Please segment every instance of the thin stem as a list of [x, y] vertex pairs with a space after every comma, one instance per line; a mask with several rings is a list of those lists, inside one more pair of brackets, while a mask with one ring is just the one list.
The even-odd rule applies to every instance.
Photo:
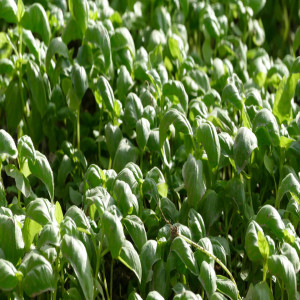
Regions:
[[110, 280], [110, 298], [113, 299], [112, 295], [113, 285], [113, 267], [114, 261], [112, 258], [111, 265]]
[[238, 296], [238, 299], [241, 300], [241, 299], [237, 285], [231, 273], [223, 263], [214, 255], [209, 252], [205, 249], [199, 245], [195, 243], [186, 237], [178, 233], [177, 236], [180, 237], [188, 243], [193, 246], [199, 250], [204, 253], [211, 258], [221, 266], [222, 268], [228, 275], [234, 284], [236, 288]]
[[21, 209], [21, 193], [18, 189], [18, 205]]
[[110, 297], [107, 285], [105, 273], [104, 267], [103, 269], [103, 281], [106, 294], [108, 300], [110, 300]]
[[80, 149], [80, 106], [77, 111], [77, 144], [79, 151]]

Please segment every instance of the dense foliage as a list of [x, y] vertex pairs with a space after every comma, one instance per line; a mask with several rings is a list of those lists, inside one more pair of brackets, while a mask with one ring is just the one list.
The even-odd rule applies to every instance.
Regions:
[[0, 0], [0, 273], [0, 297], [12, 299], [149, 299], [259, 299], [299, 299], [300, 241], [299, 235], [300, 205], [300, 107], [300, 59], [297, 55], [300, 47], [299, 12], [298, 1], [234, 0], [207, 1], [121, 0], [74, 0], [28, 1]]

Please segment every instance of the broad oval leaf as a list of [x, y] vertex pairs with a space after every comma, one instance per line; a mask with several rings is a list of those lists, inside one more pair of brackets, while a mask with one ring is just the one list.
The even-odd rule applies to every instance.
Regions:
[[54, 182], [53, 173], [49, 163], [47, 159], [43, 154], [38, 151], [34, 151], [36, 152], [36, 157], [35, 161], [33, 161], [29, 160], [29, 167], [32, 174], [40, 179], [45, 185], [47, 189], [50, 196], [50, 199], [53, 200], [54, 198]]
[[41, 198], [37, 198], [29, 203], [26, 209], [26, 216], [31, 219], [43, 226], [47, 224], [48, 223], [55, 222], [55, 218], [53, 214], [53, 209], [52, 211], [51, 203], [46, 199]]
[[42, 117], [44, 116], [47, 110], [47, 99], [46, 92], [42, 75], [38, 66], [35, 62], [31, 61], [28, 61], [26, 71], [27, 69], [28, 84], [31, 92], [32, 98], [32, 103], [36, 108]]
[[177, 252], [176, 253], [182, 261], [193, 274], [198, 275], [199, 275], [199, 272], [197, 263], [193, 253], [189, 245], [180, 237], [176, 237], [173, 241], [171, 247], [171, 251]]
[[93, 283], [93, 279], [92, 270], [87, 252], [85, 247], [81, 241], [69, 235], [65, 234], [62, 240], [61, 245], [61, 250], [64, 256], [71, 265], [74, 271], [82, 289], [84, 295], [86, 299], [93, 299], [94, 290]]
[[102, 221], [104, 232], [108, 240], [109, 247], [111, 254], [113, 258], [117, 258], [120, 254], [125, 238], [122, 225], [118, 217], [114, 215], [107, 211], [105, 211], [102, 218]]
[[189, 102], [188, 96], [183, 85], [180, 81], [172, 80], [163, 85], [163, 96], [167, 97], [173, 95], [177, 97], [184, 111], [187, 112], [188, 106], [188, 100]]
[[24, 275], [22, 283], [22, 287], [26, 294], [30, 297], [35, 297], [47, 291], [53, 292], [56, 288], [55, 279], [55, 274], [51, 265], [49, 261], [36, 251], [31, 251], [23, 260], [19, 268], [19, 269]]
[[240, 173], [245, 167], [251, 154], [256, 147], [257, 149], [257, 139], [254, 133], [249, 129], [245, 127], [241, 127], [238, 131], [237, 135], [235, 139], [233, 147], [233, 151], [234, 159], [238, 173]]
[[24, 243], [21, 229], [15, 219], [4, 215], [0, 215], [0, 249], [1, 249], [5, 259], [16, 265], [19, 260], [22, 256], [24, 251]]
[[190, 124], [184, 114], [175, 109], [170, 109], [165, 113], [163, 118], [160, 123], [159, 128], [159, 133], [160, 147], [162, 147], [167, 136], [167, 133], [171, 124], [173, 124], [176, 130], [183, 133], [184, 135], [188, 135], [193, 136], [193, 132]]
[[140, 283], [141, 283], [142, 273], [142, 269], [139, 255], [133, 246], [129, 241], [125, 240], [124, 241], [121, 250], [120, 255], [118, 259], [127, 267], [133, 271], [137, 277]]
[[273, 255], [269, 257], [268, 262], [268, 267], [271, 274], [282, 280], [284, 284], [288, 294], [288, 299], [291, 300], [296, 298], [297, 289], [296, 276], [294, 268], [291, 262], [283, 255]]
[[12, 290], [13, 289], [17, 286], [18, 282], [18, 278], [16, 277], [16, 273], [17, 271], [13, 264], [11, 262], [4, 259], [0, 258], [0, 289], [6, 291]]
[[202, 143], [206, 153], [207, 154], [209, 163], [213, 168], [218, 166], [220, 158], [221, 151], [220, 144], [217, 132], [215, 127], [212, 123], [208, 121], [208, 122], [200, 124], [196, 131], [196, 138]]
[[254, 262], [261, 262], [263, 258], [259, 249], [258, 240], [258, 233], [259, 231], [263, 233], [263, 229], [254, 221], [251, 221], [248, 226], [245, 237], [245, 246], [246, 252], [250, 260]]
[[77, 96], [80, 102], [81, 102], [82, 99], [85, 93], [88, 88], [88, 80], [86, 72], [84, 68], [76, 63], [75, 63], [72, 68], [71, 75], [73, 86]]
[[33, 4], [27, 8], [21, 21], [22, 26], [26, 29], [28, 29], [34, 33], [38, 33], [43, 40], [46, 45], [48, 45], [50, 40], [51, 33], [48, 18], [46, 13], [42, 5], [38, 3]]
[[50, 62], [52, 58], [55, 54], [57, 54], [66, 58], [68, 58], [69, 57], [67, 45], [62, 41], [61, 37], [57, 37], [53, 39], [52, 39], [47, 50], [45, 64], [46, 65], [46, 69], [49, 70], [50, 66]]
[[189, 156], [183, 167], [182, 172], [185, 187], [187, 191], [188, 199], [189, 206], [195, 208], [204, 194], [206, 190], [205, 180], [203, 172], [203, 166], [201, 160], [196, 160], [190, 153]]
[[113, 92], [111, 87], [109, 83], [105, 77], [101, 76], [100, 77], [97, 84], [97, 86], [98, 90], [101, 96], [105, 106], [109, 112], [113, 115], [114, 115], [114, 106], [115, 100]]
[[216, 290], [217, 288], [217, 279], [215, 271], [213, 266], [205, 261], [203, 261], [201, 265], [200, 271], [199, 278], [209, 298]]
[[87, 0], [69, 0], [68, 3], [69, 3], [69, 7], [72, 17], [74, 18], [82, 32], [84, 34], [88, 25], [89, 10], [89, 6]]
[[269, 110], [264, 108], [265, 109], [263, 109], [257, 113], [253, 121], [253, 130], [256, 134], [258, 138], [258, 141], [261, 141], [261, 143], [265, 143], [264, 139], [264, 135], [259, 134], [261, 130], [262, 131], [265, 132], [273, 145], [278, 146], [280, 142], [280, 136], [279, 127], [276, 120], [275, 116]]
[[112, 63], [110, 38], [106, 28], [104, 27], [102, 23], [98, 22], [96, 23], [90, 23], [85, 33], [85, 41], [89, 42], [100, 48], [104, 56], [105, 70], [106, 72], [109, 68], [111, 63]]
[[142, 248], [147, 241], [147, 236], [144, 224], [141, 220], [140, 218], [135, 215], [129, 215], [122, 219], [122, 222], [125, 226], [128, 232], [135, 244], [140, 252]]
[[300, 197], [300, 185], [299, 181], [295, 176], [293, 173], [289, 173], [281, 182], [278, 189], [278, 198], [279, 204], [283, 197], [287, 192], [293, 193], [298, 197]]
[[282, 220], [280, 215], [276, 209], [270, 205], [267, 204], [262, 207], [258, 212], [256, 218], [256, 222], [263, 228], [267, 229], [272, 232], [280, 239], [284, 237], [284, 234], [285, 226]]
[[17, 149], [14, 141], [10, 134], [5, 131], [6, 130], [0, 129], [0, 155], [3, 155], [8, 156], [12, 158], [16, 158], [18, 154], [18, 150]]
[[11, 23], [17, 23], [17, 5], [15, 1], [13, 0], [4, 0], [0, 1], [0, 19], [4, 19], [6, 22]]

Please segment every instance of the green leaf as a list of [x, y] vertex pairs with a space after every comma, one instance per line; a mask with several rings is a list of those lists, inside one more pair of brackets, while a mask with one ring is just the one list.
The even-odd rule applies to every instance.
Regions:
[[269, 246], [267, 241], [264, 235], [261, 231], [258, 231], [258, 244], [259, 250], [261, 254], [265, 261], [266, 260], [267, 260], [269, 256]]
[[155, 262], [160, 259], [160, 255], [158, 250], [157, 243], [155, 240], [148, 240], [144, 245], [140, 253], [140, 257], [142, 268], [142, 284], [145, 284], [152, 279], [152, 267]]
[[254, 221], [251, 221], [248, 226], [245, 236], [245, 247], [247, 254], [249, 258], [252, 262], [261, 262], [263, 258], [258, 243], [258, 234], [259, 232], [263, 233], [263, 229]]
[[186, 117], [182, 113], [175, 109], [170, 109], [164, 114], [163, 118], [160, 123], [159, 128], [159, 133], [160, 147], [162, 147], [167, 136], [167, 133], [171, 124], [173, 124], [176, 130], [183, 133], [184, 135], [188, 135], [193, 136], [193, 132], [190, 124]]
[[16, 158], [18, 154], [18, 150], [17, 149], [14, 141], [10, 134], [5, 131], [6, 130], [0, 129], [0, 155], [4, 155], [12, 158]]
[[61, 37], [55, 37], [57, 38], [53, 38], [50, 43], [47, 50], [45, 63], [46, 67], [46, 69], [49, 73], [50, 64], [52, 57], [57, 54], [68, 59], [69, 55], [67, 45], [62, 41]]
[[55, 224], [51, 223], [45, 225], [39, 234], [39, 237], [36, 245], [38, 249], [39, 248], [40, 248], [44, 245], [51, 245], [57, 247], [60, 245], [60, 231], [59, 227]]
[[116, 196], [117, 203], [123, 215], [125, 216], [132, 213], [135, 208], [136, 213], [137, 211], [138, 213], [138, 203], [136, 197], [132, 192], [129, 185], [125, 182], [124, 181], [116, 180], [113, 191]]
[[125, 226], [130, 236], [134, 242], [137, 247], [140, 252], [142, 248], [147, 241], [147, 236], [145, 228], [143, 223], [140, 218], [134, 215], [129, 215], [122, 219], [122, 222]]
[[105, 211], [102, 218], [102, 221], [104, 232], [108, 240], [109, 247], [111, 254], [113, 258], [118, 258], [119, 254], [120, 255], [124, 240], [125, 240], [125, 236], [124, 234], [122, 225], [118, 217], [114, 215], [107, 211]]
[[79, 282], [82, 289], [84, 295], [86, 299], [93, 299], [94, 290], [93, 289], [94, 284], [92, 270], [85, 246], [81, 241], [69, 235], [65, 234], [63, 237], [61, 244], [61, 250], [64, 256], [71, 265]]
[[88, 88], [88, 80], [86, 72], [84, 68], [76, 63], [75, 63], [72, 68], [71, 75], [73, 86], [77, 96], [80, 102], [81, 102], [83, 97], [85, 93]]
[[1, 249], [5, 259], [16, 265], [19, 260], [23, 255], [24, 249], [24, 243], [21, 229], [17, 223], [15, 219], [8, 217], [4, 215], [0, 215], [0, 241]]
[[285, 255], [293, 265], [296, 275], [299, 271], [300, 269], [300, 262], [298, 254], [295, 248], [289, 244], [285, 242], [282, 245], [280, 250], [281, 254]]
[[136, 136], [137, 143], [140, 149], [143, 150], [145, 147], [147, 143], [150, 133], [150, 123], [147, 119], [143, 118], [141, 118], [136, 124], [136, 132], [137, 138]]
[[152, 292], [149, 292], [146, 298], [146, 300], [164, 300], [164, 299], [159, 292], [155, 291], [150, 291]]
[[102, 52], [104, 56], [105, 72], [107, 72], [112, 62], [111, 51], [111, 47], [110, 38], [106, 28], [99, 22], [95, 23], [90, 23], [85, 33], [85, 41], [89, 42], [101, 49]]
[[203, 196], [206, 190], [205, 180], [203, 172], [203, 166], [201, 160], [196, 160], [190, 153], [189, 156], [183, 167], [182, 172], [185, 187], [187, 191], [188, 198], [188, 202], [190, 207], [197, 207], [198, 204], [200, 200]]
[[0, 289], [5, 291], [9, 291], [13, 289], [17, 286], [18, 282], [18, 279], [16, 275], [17, 271], [12, 263], [4, 259], [0, 258]]
[[65, 44], [68, 45], [70, 41], [81, 40], [83, 36], [81, 29], [78, 23], [72, 18], [70, 18], [68, 22], [66, 24], [62, 33], [62, 39]]
[[269, 257], [268, 262], [268, 267], [271, 274], [282, 280], [284, 284], [288, 294], [288, 299], [291, 300], [296, 298], [297, 289], [296, 276], [294, 268], [291, 262], [285, 256], [281, 255], [273, 255]]
[[134, 58], [135, 56], [135, 45], [131, 35], [128, 29], [124, 27], [119, 27], [121, 28], [117, 28], [111, 37], [111, 46], [113, 51], [118, 51], [124, 49], [128, 49], [130, 52], [132, 57]]
[[181, 260], [193, 274], [197, 275], [200, 273], [199, 272], [196, 260], [192, 251], [189, 245], [180, 237], [176, 237], [173, 241], [171, 247], [171, 251], [174, 251], [178, 255]]
[[288, 192], [295, 194], [298, 197], [300, 197], [300, 185], [299, 181], [295, 176], [293, 173], [289, 173], [281, 182], [278, 189], [278, 204], [280, 204], [280, 202], [285, 194]]
[[217, 287], [217, 280], [215, 271], [213, 266], [205, 261], [203, 261], [201, 265], [199, 277], [200, 281], [202, 284], [206, 292], [208, 297], [209, 297], [216, 291]]
[[113, 92], [111, 87], [109, 83], [105, 77], [101, 76], [100, 77], [98, 81], [97, 86], [97, 87], [106, 108], [113, 116], [114, 114], [114, 104], [115, 100]]
[[106, 143], [111, 159], [113, 160], [118, 147], [120, 142], [122, 139], [123, 135], [121, 129], [117, 126], [112, 125], [111, 123], [107, 123], [105, 126], [105, 133]]
[[255, 14], [256, 14], [263, 9], [264, 5], [265, 7], [266, 0], [247, 0], [246, 2], [252, 9], [254, 13]]
[[25, 10], [24, 4], [22, 0], [18, 0], [17, 5], [17, 19], [18, 23], [20, 22], [24, 14]]
[[188, 106], [188, 100], [189, 102], [188, 96], [183, 85], [180, 81], [172, 80], [170, 81], [169, 81], [163, 85], [163, 96], [165, 97], [172, 96], [176, 96], [178, 99], [184, 111], [187, 112]]
[[201, 215], [195, 210], [192, 207], [189, 211], [188, 216], [188, 224], [192, 234], [193, 241], [198, 242], [200, 239], [201, 238], [205, 237], [206, 235], [205, 225]]
[[120, 172], [127, 164], [127, 163], [131, 162], [135, 163], [137, 160], [139, 156], [139, 150], [127, 139], [123, 138], [120, 142], [116, 152], [115, 155], [113, 163], [113, 169], [117, 170], [116, 171], [116, 172]]
[[117, 92], [120, 99], [122, 100], [126, 97], [128, 92], [133, 85], [133, 81], [131, 76], [127, 68], [123, 65], [119, 68], [119, 72], [117, 80]]
[[[17, 128], [21, 121], [24, 113], [24, 108], [25, 104], [22, 103], [21, 95], [20, 91], [19, 84], [16, 80], [12, 80], [8, 86], [5, 95], [5, 110], [7, 129], [8, 127], [9, 132], [14, 132]], [[1, 70], [1, 65], [0, 68]]]
[[257, 148], [257, 139], [254, 133], [249, 129], [245, 127], [241, 127], [238, 131], [237, 135], [235, 139], [233, 147], [233, 151], [234, 159], [238, 173], [240, 173], [245, 167], [254, 149]]
[[298, 73], [291, 73], [287, 79], [284, 77], [281, 82], [275, 95], [275, 100], [273, 108], [273, 113], [278, 119], [280, 123], [286, 121], [289, 123], [292, 119], [292, 106], [291, 101], [294, 95], [297, 83], [300, 78], [300, 74]]
[[41, 231], [42, 227], [41, 225], [29, 217], [26, 217], [25, 220], [22, 230], [23, 237], [25, 246], [25, 251], [28, 251], [36, 235], [37, 234]]
[[127, 267], [133, 271], [137, 277], [141, 284], [142, 270], [140, 259], [138, 253], [130, 242], [126, 240], [124, 240], [121, 250], [120, 255], [118, 259]]
[[47, 189], [50, 196], [50, 199], [53, 200], [54, 198], [54, 182], [53, 173], [48, 161], [46, 157], [38, 151], [34, 151], [36, 152], [36, 158], [34, 162], [33, 163], [30, 159], [29, 162], [29, 167], [32, 174], [40, 179], [45, 185]]
[[209, 163], [213, 168], [218, 166], [221, 152], [219, 138], [215, 127], [212, 123], [208, 121], [209, 122], [205, 123], [204, 122], [200, 124], [196, 131], [196, 136], [197, 140], [201, 142], [207, 154]]
[[168, 39], [168, 43], [169, 49], [171, 54], [174, 59], [178, 59], [180, 63], [181, 61], [182, 63], [182, 57], [179, 47], [177, 39], [175, 39], [171, 37]]
[[65, 214], [65, 217], [70, 217], [75, 223], [78, 229], [79, 228], [80, 228], [88, 230], [90, 229], [90, 225], [86, 215], [84, 213], [80, 208], [74, 205], [70, 207]]
[[29, 180], [17, 169], [15, 165], [10, 164], [5, 166], [5, 170], [8, 176], [9, 176], [15, 179], [17, 189], [22, 192], [23, 196], [24, 195], [27, 199], [30, 194], [31, 187], [30, 186]]
[[0, 19], [4, 19], [6, 22], [11, 23], [17, 23], [17, 6], [15, 1], [13, 0], [4, 0], [0, 1]]
[[242, 101], [243, 101], [236, 86], [234, 84], [230, 83], [229, 83], [224, 87], [222, 94], [222, 99], [230, 103], [234, 106], [239, 110], [242, 110], [243, 108]]
[[30, 137], [26, 135], [24, 135], [20, 138], [19, 138], [17, 146], [18, 148], [18, 155], [21, 160], [28, 159], [32, 161], [35, 161], [36, 157], [36, 154], [34, 146]]
[[52, 208], [50, 203], [49, 200], [41, 198], [37, 198], [29, 203], [26, 209], [26, 217], [30, 218], [38, 223], [43, 226], [50, 222], [55, 222], [55, 217], [54, 217]]
[[70, 11], [72, 16], [80, 27], [82, 33], [84, 34], [87, 28], [88, 24], [89, 10], [89, 6], [87, 0], [69, 0], [68, 2]]
[[47, 15], [42, 5], [38, 3], [33, 4], [27, 8], [21, 21], [21, 24], [24, 28], [29, 30], [40, 35], [46, 45], [48, 45], [50, 40], [51, 33]]
[[295, 55], [297, 53], [295, 52], [299, 49], [300, 43], [300, 27], [298, 27], [295, 33], [295, 35], [293, 43], [293, 49]]
[[222, 293], [229, 297], [229, 298], [233, 300], [237, 300], [238, 298], [237, 290], [232, 280], [228, 279], [228, 278], [221, 275], [217, 275], [217, 289]]
[[275, 116], [269, 110], [264, 108], [257, 113], [253, 121], [253, 131], [256, 135], [258, 139], [258, 140], [261, 144], [265, 144], [266, 143], [266, 139], [271, 141], [271, 142], [274, 146], [278, 146], [280, 142], [280, 136], [279, 127], [276, 120]]
[[261, 282], [255, 285], [253, 291], [252, 299], [263, 300], [274, 300], [272, 292], [267, 283], [267, 282], [263, 281], [265, 282]]
[[273, 232], [278, 238], [282, 239], [284, 236], [284, 231], [285, 227], [283, 222], [278, 211], [273, 207], [272, 206], [267, 204], [262, 207], [258, 212], [256, 218], [256, 222], [263, 228], [265, 228]]
[[23, 260], [19, 268], [19, 269], [24, 275], [22, 283], [22, 287], [26, 294], [30, 297], [35, 297], [47, 291], [53, 292], [55, 290], [56, 286], [55, 274], [49, 261], [37, 252], [31, 251]]
[[47, 110], [47, 102], [48, 102], [45, 88], [43, 78], [40, 71], [38, 66], [35, 62], [29, 61], [28, 60], [26, 71], [27, 69], [28, 84], [31, 92], [32, 98], [32, 103], [36, 108], [39, 112], [42, 117], [44, 116]]

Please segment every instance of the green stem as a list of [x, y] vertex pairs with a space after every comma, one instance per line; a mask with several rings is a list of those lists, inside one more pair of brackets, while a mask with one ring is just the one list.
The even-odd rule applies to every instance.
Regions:
[[103, 269], [103, 281], [106, 294], [108, 300], [110, 300], [110, 297], [107, 285], [105, 273], [104, 267]]
[[77, 144], [79, 151], [80, 149], [80, 106], [77, 111]]
[[100, 265], [101, 254], [102, 248], [102, 239], [103, 235], [101, 235], [100, 248], [98, 249], [95, 237], [93, 236], [95, 235], [91, 235], [91, 237], [95, 250], [97, 258], [96, 261], [96, 266], [94, 280], [94, 299], [96, 298], [97, 292], [97, 287], [96, 283], [98, 276]]
[[21, 193], [18, 189], [18, 205], [21, 209]]
[[281, 300], [284, 300], [284, 284], [282, 281], [281, 290]]
[[180, 237], [188, 243], [196, 248], [208, 256], [220, 265], [222, 268], [228, 275], [234, 284], [235, 285], [238, 296], [238, 299], [241, 300], [241, 299], [237, 285], [231, 273], [227, 268], [216, 256], [212, 254], [208, 251], [199, 245], [195, 243], [191, 240], [184, 236], [180, 234], [177, 235]]
[[112, 295], [113, 285], [113, 267], [114, 261], [112, 258], [111, 265], [110, 280], [110, 298], [113, 299]]
[[263, 281], [266, 281], [266, 276], [268, 268], [267, 261], [264, 261], [263, 266]]

